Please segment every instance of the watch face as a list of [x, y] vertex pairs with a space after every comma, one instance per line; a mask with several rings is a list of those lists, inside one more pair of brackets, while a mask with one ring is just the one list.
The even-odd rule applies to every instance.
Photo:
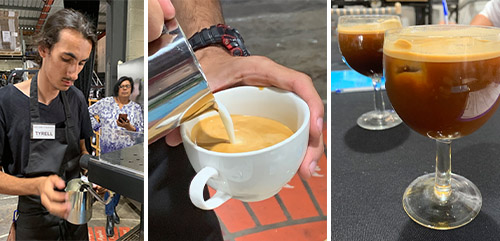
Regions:
[[[229, 27], [227, 28], [226, 29], [226, 35], [230, 35], [234, 38], [231, 38], [231, 47], [230, 51], [233, 56], [249, 56], [250, 54], [245, 45], [244, 44], [244, 40], [238, 31], [235, 29]], [[226, 47], [228, 47], [227, 44]]]

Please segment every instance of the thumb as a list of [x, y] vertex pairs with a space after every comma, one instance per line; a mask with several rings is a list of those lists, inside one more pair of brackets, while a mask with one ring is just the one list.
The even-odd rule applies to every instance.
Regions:
[[178, 144], [182, 143], [182, 138], [180, 133], [180, 129], [178, 128], [176, 128], [168, 134], [165, 138], [166, 143], [170, 146], [174, 147], [180, 145]]
[[159, 4], [162, 10], [164, 15], [164, 19], [167, 20], [173, 19], [175, 16], [175, 9], [173, 5], [170, 0], [158, 0]]
[[53, 175], [49, 177], [49, 179], [56, 188], [61, 190], [65, 188], [66, 185], [64, 180], [58, 176], [57, 175]]

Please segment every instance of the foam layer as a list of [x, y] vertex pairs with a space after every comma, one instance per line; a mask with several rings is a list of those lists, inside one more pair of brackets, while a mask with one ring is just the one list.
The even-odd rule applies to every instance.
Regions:
[[230, 142], [222, 120], [217, 114], [203, 119], [192, 128], [191, 140], [197, 145], [208, 150], [219, 152], [232, 153], [253, 151], [269, 147], [282, 141], [293, 135], [293, 131], [283, 124], [277, 121], [261, 117], [241, 115], [230, 115], [234, 125], [235, 135], [236, 139], [234, 143]]
[[340, 24], [337, 28], [339, 34], [371, 34], [384, 33], [386, 30], [391, 29], [401, 28], [402, 26], [398, 19], [376, 19], [374, 23], [352, 24], [350, 23]]
[[433, 25], [435, 26], [403, 28], [399, 33], [386, 35], [384, 45], [384, 54], [396, 58], [415, 61], [426, 62], [458, 62], [482, 60], [500, 57], [500, 29], [496, 28], [487, 28], [471, 26], [463, 26]]

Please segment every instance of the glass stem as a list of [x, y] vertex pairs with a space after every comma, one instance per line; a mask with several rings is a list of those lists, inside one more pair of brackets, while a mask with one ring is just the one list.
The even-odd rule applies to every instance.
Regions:
[[447, 202], [451, 194], [451, 140], [436, 140], [437, 145], [436, 160], [435, 183], [434, 188], [434, 192], [436, 196], [443, 204]]
[[375, 111], [380, 112], [380, 113], [384, 111], [385, 111], [385, 106], [383, 98], [383, 94], [381, 90], [381, 78], [377, 76], [373, 77], [372, 78], [372, 82], [374, 89], [374, 107]]

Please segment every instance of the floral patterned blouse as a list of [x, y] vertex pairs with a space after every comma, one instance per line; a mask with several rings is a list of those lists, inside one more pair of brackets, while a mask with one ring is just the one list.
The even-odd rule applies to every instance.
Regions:
[[[117, 125], [117, 121], [119, 114], [126, 114], [130, 124], [136, 128], [136, 132], [143, 132], [144, 128], [143, 111], [140, 105], [132, 101], [125, 105], [120, 109], [118, 104], [114, 99], [114, 97], [107, 97], [100, 100], [89, 107], [89, 111], [92, 127], [95, 131], [100, 130], [100, 144], [101, 154], [103, 154], [134, 145], [135, 141], [123, 134], [129, 132], [126, 129]], [[99, 116], [99, 123], [95, 117], [95, 116]]]

